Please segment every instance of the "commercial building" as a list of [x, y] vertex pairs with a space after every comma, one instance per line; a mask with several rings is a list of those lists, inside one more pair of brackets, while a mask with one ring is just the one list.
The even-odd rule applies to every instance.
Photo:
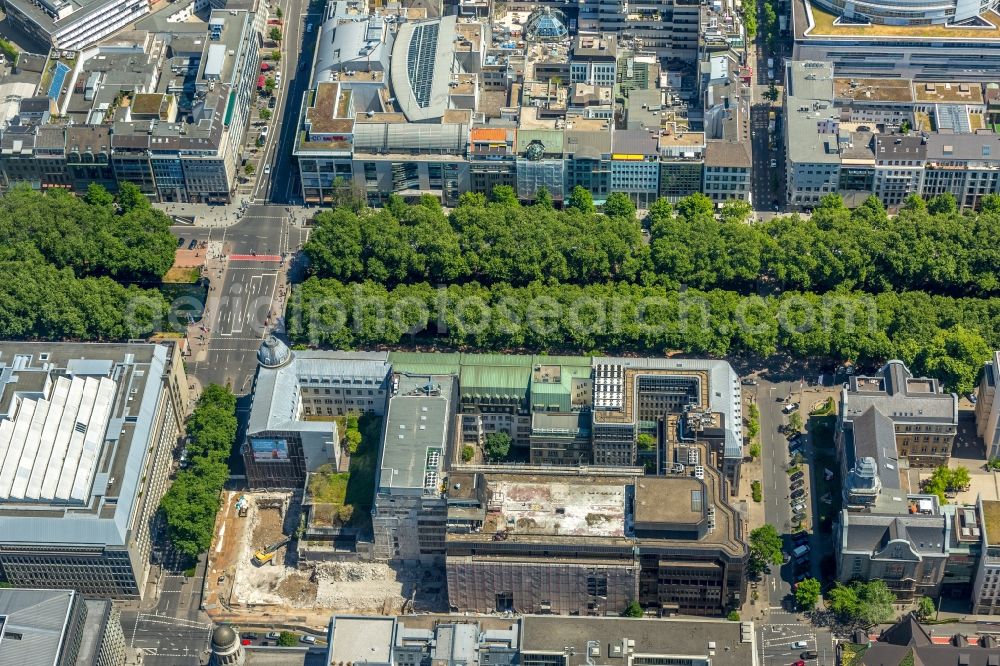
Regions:
[[754, 663], [758, 647], [753, 623], [702, 619], [646, 619], [528, 616], [521, 620], [521, 663], [525, 666], [584, 666], [593, 662], [633, 664], [645, 663], [708, 664], [715, 666], [743, 666]]
[[84, 599], [80, 593], [73, 590], [0, 589], [0, 664], [29, 664], [43, 666], [121, 666], [126, 662], [127, 650], [118, 610], [108, 599]]
[[362, 662], [374, 666], [418, 666], [429, 663], [441, 666], [511, 666], [518, 662], [521, 620], [483, 617], [479, 618], [428, 615], [395, 617], [335, 615], [331, 618], [327, 635], [328, 646], [325, 664], [354, 663]]
[[[846, 450], [860, 442], [867, 448], [880, 442], [886, 447], [884, 432], [889, 426], [885, 419], [890, 420], [895, 439], [897, 458], [912, 467], [934, 467], [948, 463], [957, 430], [958, 418], [958, 398], [956, 394], [943, 392], [936, 378], [916, 378], [901, 361], [894, 360], [887, 363], [874, 377], [852, 376], [842, 391], [836, 438], [838, 451], [846, 465], [848, 458], [856, 460], [872, 456], [865, 454], [860, 455]], [[893, 471], [894, 467], [888, 454], [878, 453], [883, 467], [876, 471], [880, 475], [886, 470]], [[855, 431], [860, 426], [864, 431]]]
[[911, 658], [916, 663], [932, 666], [954, 664], [965, 664], [969, 666], [987, 666], [1000, 661], [1000, 651], [992, 634], [987, 629], [978, 634], [967, 634], [943, 635], [939, 628], [929, 631], [919, 624], [913, 614], [906, 614], [892, 626], [882, 631], [877, 640], [866, 642], [866, 648], [855, 663], [859, 666], [878, 666], [908, 662]]
[[155, 201], [230, 203], [238, 181], [244, 141], [259, 63], [260, 25], [252, 11], [213, 9], [207, 22], [148, 17], [150, 31], [135, 31], [120, 42], [107, 42], [82, 52], [73, 69], [59, 61], [46, 94], [60, 115], [31, 112], [36, 106], [22, 102], [29, 112], [20, 112], [0, 132], [0, 182], [5, 188], [22, 181], [42, 189], [55, 187], [85, 190], [92, 182], [115, 189], [118, 182], [130, 182]]
[[980, 499], [978, 503], [978, 512], [981, 523], [981, 539], [982, 551], [979, 560], [972, 591], [973, 612], [982, 615], [994, 615], [1000, 613], [1000, 502]]
[[936, 496], [911, 495], [905, 499], [907, 507], [904, 511], [887, 513], [859, 513], [843, 510], [834, 533], [834, 552], [838, 553], [837, 580], [846, 583], [854, 579], [869, 580], [883, 580], [901, 601], [909, 601], [921, 596], [938, 596], [944, 575], [949, 552], [949, 520], [940, 510]]
[[[968, 3], [963, 1], [938, 3], [913, 3], [893, 8], [878, 0], [873, 3], [846, 2], [842, 8], [838, 0], [790, 0], [794, 59], [831, 61], [838, 76], [873, 76], [942, 81], [982, 82], [994, 79], [1000, 65], [1000, 24], [994, 11], [995, 3]], [[849, 6], [855, 14], [871, 14], [871, 23], [840, 17]], [[959, 16], [959, 10], [963, 15], [976, 14], [963, 21], [949, 16], [947, 11]], [[900, 15], [890, 18], [877, 15], [888, 9]]]
[[150, 11], [150, 0], [127, 0], [123, 1], [97, 0], [4, 0], [3, 7], [10, 22], [42, 44], [57, 49], [68, 51], [82, 50], [121, 30]]
[[406, 563], [440, 563], [444, 558], [445, 504], [443, 489], [446, 460], [453, 454], [454, 412], [457, 396], [454, 378], [449, 375], [397, 375], [393, 376], [393, 394], [389, 399], [377, 469], [373, 512], [374, 554], [377, 559], [396, 560]]
[[308, 473], [327, 463], [340, 467], [340, 437], [334, 417], [370, 413], [381, 415], [385, 413], [390, 367], [385, 352], [292, 352], [276, 338], [269, 336], [261, 344], [246, 437], [242, 450], [249, 486], [260, 488], [302, 488]]
[[665, 477], [640, 476], [637, 469], [603, 467], [583, 468], [534, 467], [486, 468], [479, 472], [453, 472], [448, 478], [448, 531], [446, 540], [449, 604], [456, 611], [618, 615], [633, 600], [654, 612], [717, 615], [739, 606], [745, 595], [745, 566], [748, 558], [740, 515], [728, 504], [724, 478], [714, 468], [679, 465], [677, 474]]
[[791, 206], [814, 206], [825, 195], [838, 192], [841, 161], [839, 146], [839, 113], [833, 106], [833, 70], [828, 62], [790, 62], [786, 75], [785, 100], [784, 144], [787, 148], [786, 199]]
[[187, 385], [178, 349], [175, 345], [131, 344], [20, 343], [4, 342], [0, 344], [0, 498], [0, 563], [8, 580], [18, 587], [71, 588], [88, 595], [128, 598], [142, 597], [149, 571], [151, 548], [150, 523], [165, 489], [174, 449], [182, 430], [187, 400]]
[[1000, 457], [1000, 393], [997, 389], [998, 379], [1000, 379], [1000, 352], [994, 352], [993, 357], [990, 362], [984, 364], [983, 373], [980, 380], [975, 410], [977, 429], [977, 435], [984, 439], [987, 458]]

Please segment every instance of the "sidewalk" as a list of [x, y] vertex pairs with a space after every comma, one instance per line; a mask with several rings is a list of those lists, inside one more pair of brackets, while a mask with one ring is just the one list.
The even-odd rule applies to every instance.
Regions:
[[[152, 203], [153, 207], [162, 211], [168, 215], [181, 218], [190, 218], [194, 220], [193, 226], [207, 228], [220, 228], [234, 226], [242, 220], [237, 211], [243, 202], [251, 204], [251, 197], [247, 196], [229, 205], [213, 205], [197, 203]], [[284, 213], [294, 225], [303, 226], [319, 209], [302, 206], [289, 205], [282, 207], [288, 212]]]

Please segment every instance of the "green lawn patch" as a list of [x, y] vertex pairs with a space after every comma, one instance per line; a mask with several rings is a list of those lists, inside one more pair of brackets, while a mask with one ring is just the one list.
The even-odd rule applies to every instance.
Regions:
[[760, 481], [755, 480], [751, 482], [752, 497], [754, 501], [759, 503], [762, 502], [762, 486]]

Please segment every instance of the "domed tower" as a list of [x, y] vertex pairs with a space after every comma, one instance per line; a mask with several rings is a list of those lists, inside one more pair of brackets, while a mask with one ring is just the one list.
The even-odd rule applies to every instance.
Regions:
[[271, 368], [277, 368], [285, 365], [292, 359], [292, 353], [284, 343], [273, 335], [268, 335], [261, 343], [257, 355], [258, 362], [262, 367]]
[[245, 654], [238, 634], [232, 627], [223, 625], [216, 628], [213, 632], [211, 642], [212, 656], [210, 662], [211, 666], [242, 666], [245, 662]]

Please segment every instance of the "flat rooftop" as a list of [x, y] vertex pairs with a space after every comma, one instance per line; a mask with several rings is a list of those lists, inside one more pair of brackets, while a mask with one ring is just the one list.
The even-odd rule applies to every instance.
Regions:
[[393, 379], [398, 379], [398, 389], [389, 401], [381, 457], [378, 488], [379, 493], [401, 490], [419, 491], [439, 495], [440, 475], [447, 446], [447, 439], [453, 406], [451, 402], [454, 379], [451, 375], [395, 375]]
[[914, 88], [915, 101], [922, 102], [955, 103], [981, 105], [984, 101], [982, 86], [976, 83], [922, 82], [915, 82]]
[[333, 665], [345, 663], [390, 663], [396, 628], [396, 618], [387, 617], [334, 616], [330, 623], [330, 634], [331, 646], [329, 663]]
[[[654, 619], [634, 619], [593, 617], [525, 616], [522, 621], [521, 651], [525, 654], [557, 654], [566, 666], [584, 666], [595, 661], [608, 664], [629, 662], [625, 655], [617, 658], [612, 650], [626, 646], [637, 656], [678, 659], [677, 663], [710, 663], [714, 666], [746, 666], [755, 662], [754, 652], [756, 648], [752, 623], [731, 622], [722, 620]], [[588, 643], [596, 641], [601, 654], [595, 657], [591, 656]], [[749, 625], [748, 641], [742, 642], [744, 625]]]
[[581, 477], [561, 479], [537, 480], [510, 477], [487, 482], [488, 514], [483, 530], [488, 533], [505, 532], [509, 534], [608, 537], [621, 537], [625, 535], [625, 480], [618, 478], [595, 478]]
[[908, 103], [914, 101], [913, 90], [909, 79], [895, 79], [845, 77], [841, 78], [834, 78], [834, 94], [836, 99], [849, 99], [864, 102], [903, 102]]
[[674, 476], [670, 477], [640, 477], [635, 484], [635, 519], [641, 522], [681, 524], [695, 524], [704, 519], [707, 507], [711, 500], [708, 496], [705, 482], [691, 476]]
[[986, 543], [992, 545], [1000, 544], [1000, 501], [990, 500], [982, 500], [983, 526], [985, 530]]

